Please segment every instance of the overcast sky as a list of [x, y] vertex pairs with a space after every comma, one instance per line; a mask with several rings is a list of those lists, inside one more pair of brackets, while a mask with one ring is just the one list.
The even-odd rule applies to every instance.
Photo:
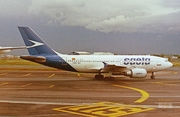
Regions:
[[[93, 52], [98, 51], [111, 52], [119, 54], [180, 54], [180, 0], [110, 0], [0, 0], [0, 46], [15, 46], [24, 45], [23, 41], [17, 28], [17, 26], [28, 26], [30, 27], [55, 50], [61, 53], [69, 53], [73, 51], [86, 51]], [[16, 50], [10, 53], [19, 55], [22, 54], [27, 54], [27, 50]]]

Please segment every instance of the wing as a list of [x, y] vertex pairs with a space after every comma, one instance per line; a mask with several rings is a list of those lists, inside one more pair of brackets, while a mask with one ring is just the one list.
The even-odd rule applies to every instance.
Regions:
[[121, 72], [126, 70], [130, 68], [127, 68], [127, 66], [119, 66], [112, 64], [108, 64], [104, 62], [103, 61], [104, 67], [100, 69], [102, 70], [100, 71], [105, 72], [117, 72], [121, 71]]
[[101, 72], [122, 72], [133, 68], [129, 68], [126, 66], [120, 66], [112, 64], [110, 64], [103, 62], [104, 66], [97, 66], [89, 68], [89, 69], [93, 70], [97, 70]]
[[12, 51], [10, 50], [21, 49], [26, 49], [28, 47], [24, 46], [19, 46], [17, 47], [0, 47], [0, 54], [2, 54], [7, 53]]

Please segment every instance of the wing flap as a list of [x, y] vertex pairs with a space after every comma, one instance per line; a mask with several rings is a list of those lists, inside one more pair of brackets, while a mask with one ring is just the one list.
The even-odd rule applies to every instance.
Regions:
[[112, 65], [106, 65], [105, 67], [100, 70], [103, 72], [112, 72], [123, 71], [127, 69], [127, 67], [126, 66], [122, 66]]
[[104, 67], [103, 65], [101, 66], [97, 66], [88, 68], [88, 69], [93, 70], [99, 70], [101, 72], [115, 72], [124, 71], [128, 69], [126, 66], [119, 66], [112, 64], [108, 64], [104, 62], [103, 61]]
[[91, 67], [87, 69], [91, 70], [101, 70], [102, 66], [97, 66], [95, 67]]

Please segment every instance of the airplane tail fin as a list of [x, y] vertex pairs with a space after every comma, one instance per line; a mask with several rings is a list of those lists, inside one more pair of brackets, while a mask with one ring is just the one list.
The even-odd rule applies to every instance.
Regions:
[[27, 46], [28, 51], [30, 55], [55, 55], [56, 53], [53, 49], [42, 40], [31, 28], [27, 27], [18, 27], [19, 30], [26, 46]]

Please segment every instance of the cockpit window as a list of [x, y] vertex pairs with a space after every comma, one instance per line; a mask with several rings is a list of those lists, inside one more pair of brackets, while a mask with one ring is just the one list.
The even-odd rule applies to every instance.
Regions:
[[165, 60], [165, 62], [168, 62], [168, 60]]

